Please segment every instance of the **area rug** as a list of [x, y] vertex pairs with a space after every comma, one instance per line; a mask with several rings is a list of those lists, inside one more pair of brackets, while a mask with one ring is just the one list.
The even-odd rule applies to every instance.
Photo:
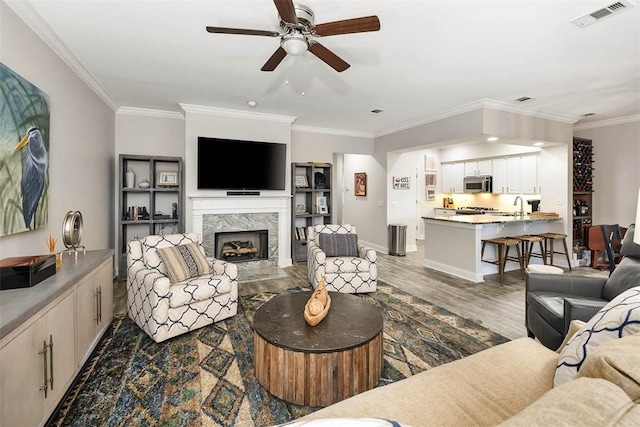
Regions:
[[[47, 425], [55, 426], [270, 426], [296, 419], [319, 409], [290, 404], [272, 396], [261, 387], [254, 374], [252, 320], [257, 307], [279, 294], [267, 292], [241, 298], [237, 316], [158, 344], [154, 342], [127, 317], [120, 315], [113, 320], [113, 337], [103, 340], [59, 409]], [[378, 388], [447, 362], [455, 360], [509, 340], [473, 322], [409, 294], [391, 285], [379, 281], [376, 293], [358, 295], [379, 307], [384, 312], [384, 370]], [[307, 290], [299, 287], [288, 289], [284, 292]]]

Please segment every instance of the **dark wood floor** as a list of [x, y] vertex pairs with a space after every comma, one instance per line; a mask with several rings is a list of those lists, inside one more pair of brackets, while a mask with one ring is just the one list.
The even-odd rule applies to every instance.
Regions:
[[[423, 267], [424, 249], [424, 241], [418, 241], [418, 252], [410, 252], [405, 256], [401, 257], [378, 253], [378, 274], [380, 279], [428, 301], [476, 322], [511, 339], [527, 336], [524, 324], [524, 282], [518, 271], [506, 272], [504, 284], [500, 284], [498, 275], [485, 276], [485, 283], [474, 283]], [[297, 263], [290, 267], [285, 268], [286, 278], [239, 283], [239, 294], [251, 294], [263, 289], [283, 289], [296, 285], [307, 285], [307, 263]], [[123, 282], [115, 282], [115, 312], [126, 312], [126, 294]], [[608, 271], [594, 270], [588, 267], [576, 267], [571, 273], [567, 270], [564, 274], [608, 276]]]

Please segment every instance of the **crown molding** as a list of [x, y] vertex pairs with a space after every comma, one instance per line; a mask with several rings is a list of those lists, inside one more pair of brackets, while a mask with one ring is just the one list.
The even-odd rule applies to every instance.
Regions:
[[538, 118], [573, 124], [579, 120], [581, 116], [573, 116], [555, 113], [552, 113], [544, 111], [523, 106], [515, 105], [506, 102], [489, 99], [483, 99], [484, 107], [505, 112], [521, 114]]
[[634, 115], [617, 118], [597, 121], [583, 124], [574, 125], [574, 131], [580, 130], [611, 126], [616, 125], [636, 122], [640, 122], [640, 114]]
[[574, 124], [580, 118], [577, 117], [547, 112], [526, 107], [513, 105], [506, 102], [484, 98], [479, 100], [449, 109], [439, 113], [414, 121], [408, 122], [400, 126], [376, 133], [374, 137], [379, 137], [441, 120], [480, 109], [486, 108], [500, 111], [525, 115], [538, 118]]
[[120, 107], [116, 112], [116, 114], [130, 115], [134, 115], [152, 117], [160, 118], [177, 119], [184, 120], [184, 115], [182, 112], [178, 112], [162, 110], [148, 109], [144, 108], [132, 107]]
[[320, 134], [332, 135], [352, 137], [367, 138], [374, 138], [374, 134], [367, 132], [351, 131], [338, 129], [315, 127], [299, 125], [292, 125], [292, 131]]
[[260, 120], [290, 124], [297, 119], [297, 117], [263, 113], [251, 112], [213, 107], [181, 103], [179, 104], [185, 113], [193, 113], [206, 114], [218, 116], [238, 118], [247, 119]]
[[61, 41], [48, 25], [33, 8], [29, 3], [23, 0], [3, 0], [48, 47], [97, 95], [112, 111], [116, 112], [120, 106], [111, 96], [98, 81], [82, 64]]

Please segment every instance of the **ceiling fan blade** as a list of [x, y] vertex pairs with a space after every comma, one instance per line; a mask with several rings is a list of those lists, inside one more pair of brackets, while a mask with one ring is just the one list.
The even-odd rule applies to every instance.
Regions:
[[370, 16], [366, 17], [363, 17], [331, 22], [317, 25], [315, 27], [315, 33], [320, 36], [327, 36], [345, 34], [355, 33], [376, 31], [380, 30], [380, 22], [377, 16]]
[[287, 54], [285, 50], [281, 47], [279, 47], [263, 66], [260, 71], [273, 71], [280, 63], [284, 59]]
[[317, 57], [336, 70], [336, 71], [341, 72], [349, 68], [351, 66], [343, 60], [328, 49], [319, 43], [315, 42], [311, 43], [310, 42], [309, 51]]
[[259, 30], [243, 29], [235, 28], [217, 27], [207, 26], [206, 28], [207, 32], [211, 33], [234, 34], [243, 35], [247, 35], [266, 36], [275, 37], [280, 36], [280, 33], [275, 31]]
[[281, 19], [285, 22], [293, 24], [298, 24], [298, 19], [296, 14], [294, 5], [292, 0], [274, 0], [275, 5], [277, 9]]

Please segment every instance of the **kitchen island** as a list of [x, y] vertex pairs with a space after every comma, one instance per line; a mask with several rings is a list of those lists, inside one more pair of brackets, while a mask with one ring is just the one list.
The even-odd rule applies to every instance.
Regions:
[[[505, 216], [481, 214], [482, 215], [436, 215], [423, 217], [425, 234], [425, 257], [424, 266], [478, 283], [483, 282], [485, 275], [498, 273], [498, 266], [481, 261], [481, 241], [488, 238], [514, 236], [525, 234], [538, 234], [548, 232], [565, 233], [565, 224], [562, 218], [540, 218], [527, 215], [522, 216], [518, 215]], [[485, 260], [493, 260], [498, 258], [493, 245], [487, 245], [484, 256]], [[519, 269], [518, 263], [508, 262], [504, 271]], [[541, 258], [532, 258], [531, 263], [542, 262]]]

